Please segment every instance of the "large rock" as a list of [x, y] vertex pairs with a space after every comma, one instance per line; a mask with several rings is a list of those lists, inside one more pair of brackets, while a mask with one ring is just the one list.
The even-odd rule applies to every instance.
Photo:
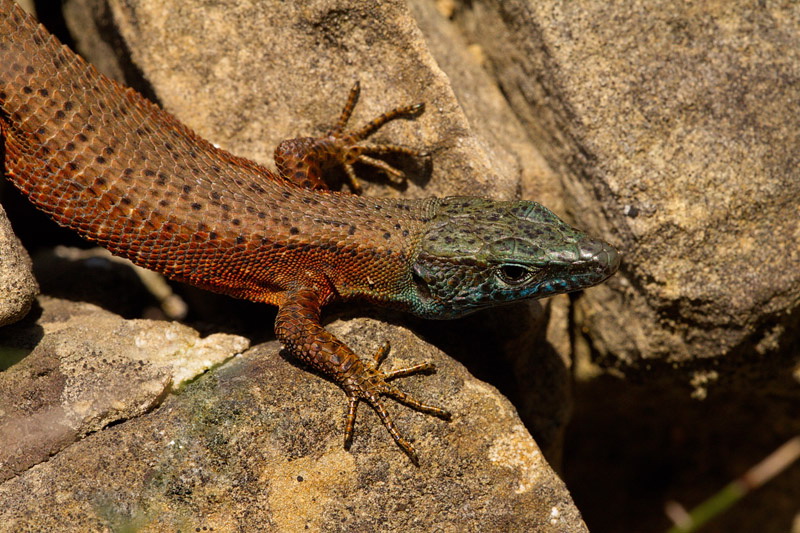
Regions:
[[[19, 475], [91, 433], [123, 420], [137, 417], [159, 405], [169, 393], [213, 366], [219, 364], [248, 348], [249, 340], [234, 335], [216, 334], [201, 339], [198, 333], [189, 327], [170, 322], [143, 320], [127, 320], [89, 304], [81, 304], [43, 297], [36, 316], [0, 330], [0, 344], [5, 352], [0, 379], [0, 482]], [[11, 364], [10, 354], [16, 354], [17, 364]]]
[[458, 12], [459, 25], [484, 50], [508, 99], [552, 167], [564, 175], [567, 209], [582, 227], [595, 228], [619, 246], [625, 255], [622, 272], [607, 285], [590, 292], [582, 303], [591, 333], [613, 365], [646, 370], [659, 362], [686, 364], [698, 381], [729, 373], [745, 362], [763, 372], [784, 373], [796, 363], [796, 352], [787, 349], [797, 340], [800, 294], [800, 219], [797, 199], [800, 193], [800, 115], [790, 112], [800, 97], [800, 14], [795, 3], [765, 6], [756, 2], [704, 3], [693, 6], [671, 1], [581, 2], [484, 0]]
[[[579, 532], [586, 530], [568, 492], [518, 418], [513, 407], [494, 388], [471, 377], [463, 367], [407, 330], [364, 319], [336, 322], [329, 327], [361, 353], [371, 353], [384, 338], [395, 347], [385, 364], [389, 368], [428, 359], [439, 366], [437, 374], [400, 380], [402, 388], [427, 402], [447, 407], [456, 415], [449, 423], [389, 402], [388, 408], [403, 433], [414, 438], [422, 466], [414, 467], [368, 408], [361, 406], [351, 452], [343, 449], [345, 397], [335, 385], [281, 359], [277, 342], [264, 343], [187, 385], [180, 394], [167, 397], [155, 410], [172, 372], [143, 359], [157, 347], [139, 342], [138, 323], [108, 316], [103, 319], [118, 322], [110, 331], [102, 323], [90, 338], [82, 338], [82, 349], [95, 355], [47, 352], [46, 346], [63, 346], [70, 327], [54, 319], [78, 322], [92, 317], [69, 310], [60, 318], [50, 307], [65, 305], [45, 300], [44, 338], [17, 372], [38, 376], [39, 385], [26, 390], [58, 390], [62, 402], [41, 410], [48, 416], [38, 421], [36, 436], [63, 435], [63, 411], [87, 410], [109, 398], [138, 410], [122, 416], [119, 405], [112, 404], [115, 418], [103, 417], [105, 424], [85, 426], [99, 430], [74, 443], [71, 438], [59, 453], [35, 468], [19, 469], [15, 477], [0, 484], [0, 530], [52, 529], [81, 531], [99, 529], [253, 531], [431, 531], [446, 523], [466, 530]], [[82, 362], [84, 375], [94, 375], [94, 394], [81, 393], [84, 387], [74, 386], [68, 361]], [[27, 444], [27, 434], [3, 429], [3, 451]], [[175, 325], [162, 324], [150, 336], [156, 338]], [[114, 350], [133, 350], [133, 356], [118, 356]], [[129, 341], [112, 350], [120, 334]], [[188, 352], [173, 362], [173, 368], [190, 356]], [[168, 344], [180, 347], [185, 341], [174, 340]]]

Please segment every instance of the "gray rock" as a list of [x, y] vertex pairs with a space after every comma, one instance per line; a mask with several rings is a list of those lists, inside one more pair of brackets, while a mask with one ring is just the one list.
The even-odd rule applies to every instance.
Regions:
[[800, 195], [800, 116], [789, 111], [800, 97], [799, 9], [793, 3], [767, 7], [751, 2], [702, 5], [695, 10], [677, 2], [537, 2], [485, 0], [458, 12], [459, 26], [482, 47], [508, 99], [552, 167], [564, 175], [567, 209], [582, 227], [592, 228], [624, 250], [623, 272], [581, 302], [588, 329], [610, 363], [630, 369], [681, 363], [706, 375], [713, 357], [715, 370], [730, 373], [744, 362], [782, 374], [794, 364], [789, 348], [796, 339], [800, 297], [800, 220], [797, 199]]
[[397, 447], [372, 411], [361, 405], [351, 452], [343, 449], [345, 398], [337, 386], [281, 359], [277, 342], [263, 344], [192, 382], [178, 395], [170, 395], [159, 408], [89, 435], [43, 463], [0, 485], [0, 523], [11, 529], [37, 528], [187, 530], [301, 531], [431, 531], [445, 524], [471, 531], [587, 531], [567, 492], [520, 421], [513, 407], [492, 387], [471, 377], [462, 366], [407, 331], [372, 320], [360, 319], [329, 324], [330, 330], [348, 341], [359, 353], [370, 354], [384, 338], [395, 347], [384, 364], [389, 369], [429, 359], [439, 366], [437, 374], [400, 379], [400, 387], [424, 401], [450, 408], [455, 418], [449, 423], [411, 410], [389, 400], [388, 407], [402, 432], [415, 438], [422, 465], [415, 468]]
[[176, 323], [144, 320], [125, 320], [95, 306], [42, 297], [40, 314], [37, 321], [26, 321], [0, 330], [0, 343], [6, 351], [16, 353], [19, 361], [0, 373], [0, 481], [16, 476], [93, 432], [101, 430], [110, 424], [136, 417], [151, 410], [162, 402], [167, 395], [206, 370], [236, 355], [248, 347], [249, 341], [241, 337], [224, 334], [214, 334], [202, 339], [194, 329]]
[[14, 234], [4, 210], [0, 205], [0, 327], [20, 320], [27, 314], [38, 292], [38, 286], [31, 270], [31, 262], [27, 252]]

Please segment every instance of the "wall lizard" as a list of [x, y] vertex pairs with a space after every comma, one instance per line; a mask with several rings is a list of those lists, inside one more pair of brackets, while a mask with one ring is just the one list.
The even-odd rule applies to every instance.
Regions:
[[357, 300], [398, 309], [431, 319], [455, 318], [483, 308], [577, 290], [600, 283], [616, 271], [620, 257], [613, 247], [571, 227], [534, 201], [495, 201], [474, 197], [433, 198], [421, 200], [368, 198], [327, 189], [324, 179], [327, 169], [340, 164], [357, 188], [353, 164], [360, 161], [396, 174], [400, 173], [373, 155], [397, 152], [413, 156], [418, 152], [394, 145], [368, 145], [362, 141], [389, 120], [422, 112], [422, 104], [396, 108], [356, 130], [345, 129], [359, 93], [356, 85], [337, 124], [325, 137], [285, 140], [275, 151], [277, 174], [260, 165], [213, 146], [156, 105], [106, 77], [55, 39], [10, 0], [0, 0], [0, 128], [4, 140], [6, 177], [38, 207], [59, 223], [141, 266], [204, 289], [278, 306], [274, 333], [292, 355], [336, 382], [348, 396], [345, 447], [352, 441], [357, 406], [361, 400], [372, 406], [399, 447], [418, 465], [417, 454], [411, 442], [400, 434], [381, 397], [388, 396], [422, 412], [449, 420], [448, 411], [419, 402], [391, 383], [392, 379], [435, 369], [429, 362], [385, 373], [378, 366], [390, 349], [385, 342], [372, 359], [363, 360], [320, 325], [321, 308], [334, 301]]

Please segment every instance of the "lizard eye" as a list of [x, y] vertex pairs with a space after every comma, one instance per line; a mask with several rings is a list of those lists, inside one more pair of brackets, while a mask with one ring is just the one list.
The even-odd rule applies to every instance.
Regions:
[[514, 264], [505, 264], [498, 267], [497, 274], [500, 279], [507, 284], [512, 285], [518, 285], [528, 280], [532, 273], [528, 268]]

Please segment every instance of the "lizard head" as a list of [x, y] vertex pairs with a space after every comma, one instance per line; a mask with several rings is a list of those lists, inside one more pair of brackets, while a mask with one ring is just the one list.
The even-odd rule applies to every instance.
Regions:
[[619, 265], [619, 253], [607, 243], [590, 237], [566, 224], [548, 209], [533, 201], [498, 202], [476, 197], [450, 197], [439, 201], [422, 237], [411, 271], [413, 289], [412, 312], [423, 317], [442, 318], [455, 318], [483, 308], [524, 299], [534, 299], [586, 288], [602, 282], [616, 271]]

